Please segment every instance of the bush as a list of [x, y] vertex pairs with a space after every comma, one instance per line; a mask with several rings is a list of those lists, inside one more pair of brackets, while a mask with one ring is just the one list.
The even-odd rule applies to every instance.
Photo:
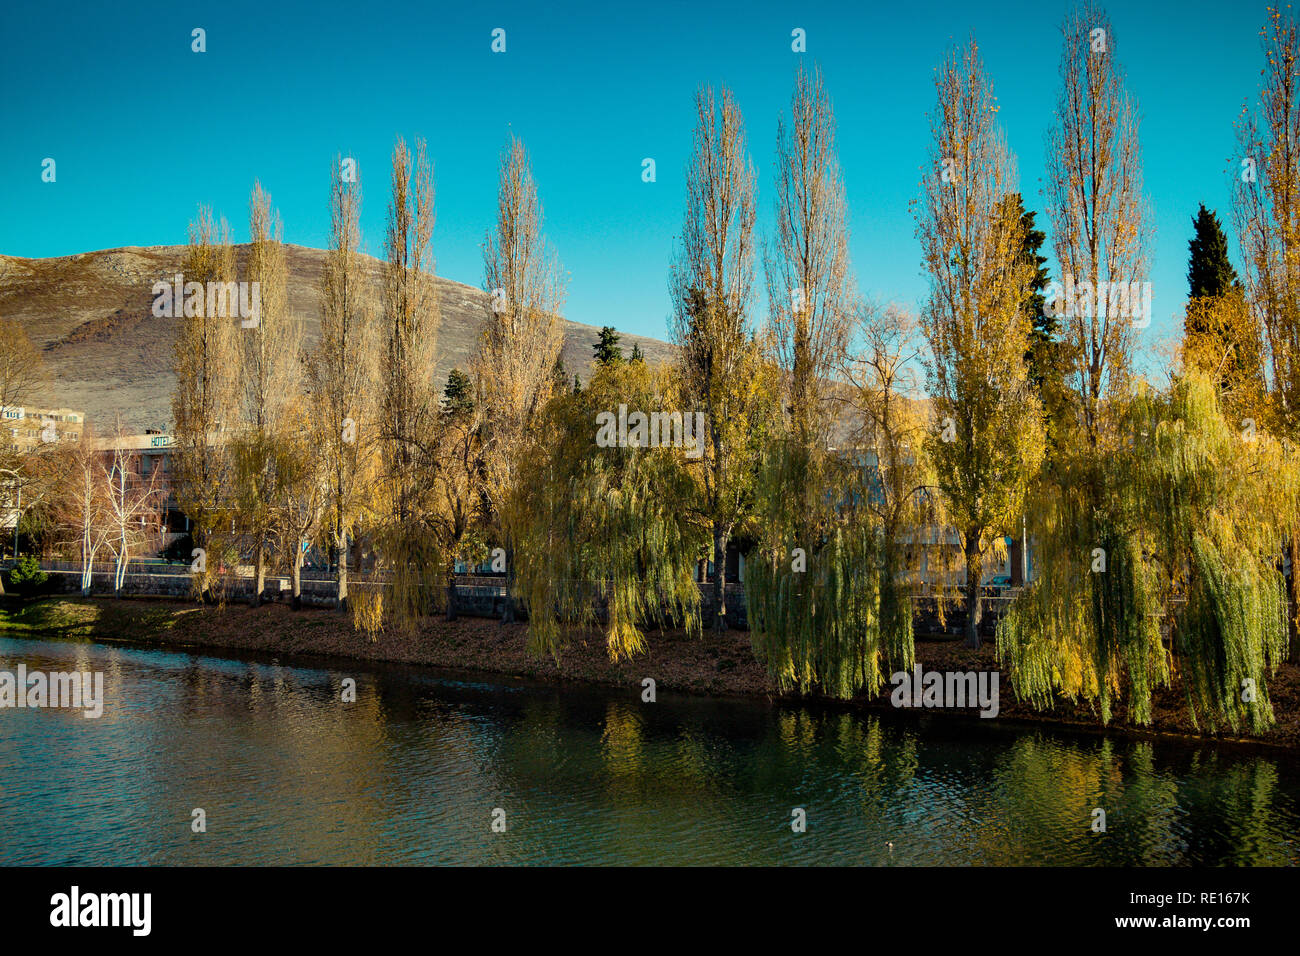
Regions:
[[34, 556], [25, 555], [20, 557], [9, 573], [9, 586], [22, 595], [27, 596], [34, 592], [48, 581], [48, 575], [40, 569], [39, 562]]

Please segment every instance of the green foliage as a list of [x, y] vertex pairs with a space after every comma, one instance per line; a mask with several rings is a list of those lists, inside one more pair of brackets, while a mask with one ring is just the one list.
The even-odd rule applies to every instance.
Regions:
[[40, 569], [39, 561], [33, 555], [22, 555], [9, 572], [9, 585], [22, 594], [28, 596], [48, 581], [48, 575]]
[[758, 472], [760, 546], [747, 556], [745, 585], [751, 635], [756, 653], [783, 691], [793, 688], [805, 693], [815, 688], [846, 699], [861, 691], [878, 694], [888, 670], [912, 668], [914, 657], [910, 586], [902, 574], [897, 551], [869, 507], [872, 474], [864, 462], [802, 447], [791, 440], [771, 444]]
[[572, 633], [598, 626], [597, 603], [608, 608], [604, 629], [610, 658], [616, 660], [640, 652], [645, 644], [642, 629], [647, 623], [674, 623], [698, 632], [699, 590], [692, 574], [706, 538], [686, 510], [694, 489], [680, 447], [602, 447], [596, 442], [598, 414], [615, 413], [621, 403], [644, 413], [680, 409], [679, 396], [668, 372], [636, 362], [599, 365], [589, 385], [580, 392], [556, 394], [548, 405], [510, 505], [519, 529], [515, 545], [518, 587], [529, 609], [529, 648], [558, 657]]
[[[1128, 402], [1109, 441], [1092, 454], [1083, 442], [1064, 449], [1040, 489], [1032, 526], [1039, 545], [1040, 576], [998, 622], [998, 651], [1010, 665], [1016, 692], [1045, 708], [1057, 693], [1098, 701], [1104, 723], [1111, 719], [1113, 699], [1126, 700], [1132, 722], [1150, 724], [1152, 693], [1179, 674], [1193, 723], [1261, 731], [1274, 722], [1265, 679], [1286, 656], [1287, 628], [1279, 552], [1296, 506], [1295, 464], [1269, 435], [1239, 432], [1224, 416], [1213, 379], [1189, 369], [1161, 393], [1142, 387]], [[1097, 571], [1096, 548], [1105, 556], [1104, 570]]]
[[1189, 242], [1189, 258], [1188, 277], [1190, 298], [1221, 296], [1239, 288], [1240, 284], [1229, 255], [1227, 238], [1221, 226], [1216, 213], [1207, 209], [1202, 202], [1193, 221], [1194, 236]]
[[612, 326], [604, 326], [600, 331], [598, 340], [593, 347], [595, 361], [600, 365], [606, 365], [623, 361], [622, 349], [618, 344], [620, 337]]
[[1035, 212], [1025, 209], [1020, 193], [1011, 193], [1006, 201], [1020, 224], [1022, 239], [1019, 260], [1029, 265], [1032, 271], [1027, 285], [1024, 309], [1030, 324], [1029, 338], [1030, 346], [1026, 356], [1030, 378], [1040, 390], [1047, 376], [1060, 372], [1057, 366], [1059, 362], [1059, 321], [1055, 313], [1048, 310], [1044, 293], [1050, 281], [1046, 257], [1040, 253], [1046, 238], [1045, 234], [1035, 226]]
[[[475, 402], [473, 384], [469, 376], [457, 368], [453, 368], [449, 373], [447, 382], [444, 388], [443, 405], [445, 411], [450, 414], [464, 414], [473, 410]], [[562, 372], [563, 367], [561, 361], [560, 366]]]

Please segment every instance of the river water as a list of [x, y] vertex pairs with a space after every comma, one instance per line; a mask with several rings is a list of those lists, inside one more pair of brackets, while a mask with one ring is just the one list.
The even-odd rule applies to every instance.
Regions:
[[[640, 688], [601, 690], [480, 680], [415, 669], [293, 664], [103, 644], [0, 637], [0, 670], [103, 672], [106, 705], [100, 719], [57, 709], [0, 709], [0, 864], [796, 864], [1297, 865], [1300, 861], [1300, 763], [1293, 754], [1058, 732], [981, 720], [886, 715], [661, 694], [656, 704], [641, 703]], [[1092, 832], [1095, 807], [1106, 811], [1106, 833]], [[356, 703], [343, 702], [346, 678], [356, 681]], [[806, 814], [806, 832], [792, 832], [795, 808]], [[207, 832], [193, 832], [194, 809], [203, 809]]]

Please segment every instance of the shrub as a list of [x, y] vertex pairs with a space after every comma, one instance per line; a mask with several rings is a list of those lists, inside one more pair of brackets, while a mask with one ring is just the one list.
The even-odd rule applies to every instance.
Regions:
[[20, 557], [9, 573], [9, 585], [16, 591], [24, 596], [30, 595], [48, 581], [48, 575], [40, 569], [39, 562], [33, 555], [25, 555]]

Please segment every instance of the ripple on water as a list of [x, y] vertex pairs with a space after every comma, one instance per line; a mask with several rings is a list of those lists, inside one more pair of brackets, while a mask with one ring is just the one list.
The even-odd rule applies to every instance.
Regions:
[[[632, 692], [496, 685], [395, 668], [343, 670], [82, 643], [0, 638], [0, 670], [92, 669], [105, 673], [106, 708], [99, 721], [53, 710], [0, 710], [0, 863], [9, 864], [671, 864], [1298, 864], [1300, 771], [1293, 757], [930, 720], [904, 720], [664, 695], [647, 706]], [[357, 680], [357, 703], [341, 703], [341, 678]], [[208, 832], [192, 833], [191, 810], [207, 812]], [[1107, 810], [1107, 832], [1091, 831], [1093, 809]], [[806, 811], [807, 832], [790, 830], [795, 808]], [[492, 832], [492, 810], [505, 810], [506, 832]]]

